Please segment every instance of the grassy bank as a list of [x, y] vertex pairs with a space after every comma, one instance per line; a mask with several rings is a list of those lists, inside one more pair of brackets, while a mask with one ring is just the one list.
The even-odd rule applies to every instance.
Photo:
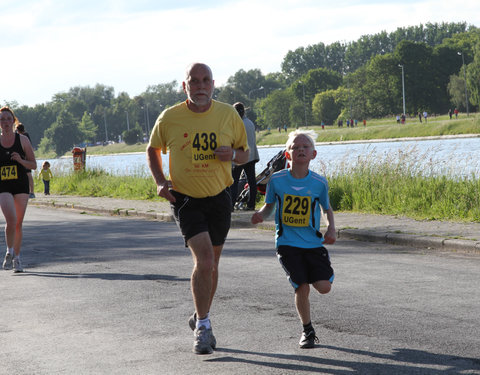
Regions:
[[[102, 170], [88, 170], [83, 172], [75, 173], [63, 176], [55, 176], [51, 181], [50, 186], [50, 190], [53, 194], [116, 198], [127, 199], [150, 200], [160, 200], [161, 198], [156, 195], [156, 188], [152, 179], [148, 177], [118, 176], [114, 176]], [[39, 193], [43, 192], [43, 183], [35, 182], [35, 191]]]
[[[345, 211], [400, 215], [421, 219], [464, 221], [480, 221], [480, 180], [429, 176], [416, 171], [413, 162], [414, 155], [410, 161], [403, 160], [396, 163], [385, 161], [379, 163], [367, 161], [329, 176], [331, 204], [335, 211]], [[123, 177], [112, 176], [103, 171], [89, 170], [85, 172], [54, 178], [51, 183], [51, 191], [55, 194], [90, 196], [102, 196], [125, 199], [160, 200], [156, 193], [156, 189], [152, 179], [148, 177]], [[264, 197], [259, 194], [257, 208], [262, 204]], [[41, 192], [42, 184], [36, 183], [36, 191]]]
[[[467, 178], [461, 179], [447, 176], [440, 176], [420, 170], [415, 167], [417, 159], [429, 156], [406, 152], [406, 157], [396, 161], [375, 159], [367, 156], [353, 167], [346, 167], [329, 176], [331, 201], [334, 210], [402, 215], [422, 219], [433, 219], [467, 221], [480, 221], [480, 180]], [[338, 141], [450, 135], [480, 133], [480, 116], [463, 117], [453, 121], [444, 116], [430, 119], [427, 124], [418, 122], [418, 119], [411, 119], [404, 125], [398, 125], [394, 119], [386, 119], [369, 121], [366, 128], [361, 125], [355, 128], [322, 127], [309, 127], [318, 133], [317, 142], [331, 142]], [[111, 175], [104, 171], [89, 170], [65, 176], [56, 176], [51, 182], [51, 191], [56, 194], [90, 196], [103, 196], [127, 199], [161, 200], [156, 195], [156, 190], [151, 177], [119, 177]], [[92, 147], [88, 149], [88, 154], [106, 154], [130, 152], [144, 152], [146, 144], [129, 146], [122, 144], [113, 145]], [[285, 144], [287, 134], [294, 129], [288, 129], [287, 133], [275, 131], [262, 131], [257, 134], [258, 145]], [[41, 193], [42, 183], [36, 182], [36, 191]], [[259, 196], [258, 206], [263, 203], [263, 196]]]

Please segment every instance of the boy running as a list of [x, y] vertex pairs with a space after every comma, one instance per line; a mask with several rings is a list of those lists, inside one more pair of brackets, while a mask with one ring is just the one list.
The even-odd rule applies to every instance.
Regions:
[[[272, 175], [267, 187], [264, 206], [252, 216], [251, 220], [253, 224], [261, 223], [276, 208], [275, 218], [276, 224], [276, 232], [275, 243], [277, 251], [277, 256], [286, 273], [289, 280], [295, 291], [295, 303], [298, 314], [303, 326], [303, 330], [299, 344], [300, 348], [313, 348], [318, 339], [311, 322], [309, 296], [310, 284], [321, 294], [329, 293], [334, 277], [334, 272], [331, 266], [328, 251], [322, 244], [333, 244], [336, 240], [336, 236], [333, 211], [329, 203], [327, 179], [308, 169], [309, 164], [317, 155], [313, 138], [307, 132], [298, 130], [290, 133], [286, 146], [286, 157], [291, 167], [278, 172]], [[327, 215], [328, 225], [324, 238], [319, 230], [321, 211], [321, 206]]]

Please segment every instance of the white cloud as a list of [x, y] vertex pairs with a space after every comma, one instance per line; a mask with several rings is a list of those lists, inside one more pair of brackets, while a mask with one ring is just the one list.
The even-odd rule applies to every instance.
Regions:
[[211, 65], [218, 86], [240, 69], [261, 69], [264, 74], [281, 70], [281, 61], [289, 50], [321, 42], [328, 44], [337, 41], [353, 41], [366, 34], [374, 34], [384, 30], [390, 32], [399, 27], [431, 22], [465, 22], [480, 26], [480, 10], [475, 1], [461, 0], [454, 5], [446, 1], [420, 1], [402, 2], [352, 1], [340, 0], [335, 2], [306, 0], [296, 1], [283, 0], [271, 1], [244, 0], [226, 2], [214, 1], [205, 3], [200, 7], [188, 7], [187, 1], [182, 8], [166, 7], [158, 2], [143, 0], [134, 3], [125, 1], [95, 2], [91, 0], [79, 3], [66, 1], [60, 4], [52, 0], [16, 3], [13, 7], [4, 6], [0, 28], [4, 41], [0, 47], [3, 71], [0, 100], [15, 100], [28, 105], [49, 101], [54, 94], [78, 85], [93, 86], [97, 83], [113, 86], [117, 92], [126, 91], [131, 97], [140, 93], [149, 85], [173, 81], [182, 82], [185, 65], [193, 61], [202, 61]]

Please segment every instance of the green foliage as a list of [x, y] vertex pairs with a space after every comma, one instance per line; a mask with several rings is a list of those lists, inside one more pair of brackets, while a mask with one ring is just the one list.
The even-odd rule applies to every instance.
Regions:
[[45, 134], [45, 138], [50, 139], [49, 143], [54, 145], [54, 150], [57, 155], [61, 155], [74, 146], [77, 142], [81, 141], [81, 132], [79, 128], [79, 124], [70, 112], [63, 110], [49, 129], [46, 130]]
[[427, 171], [420, 171], [415, 161], [428, 155], [419, 156], [417, 151], [408, 150], [396, 160], [379, 160], [371, 155], [364, 156], [355, 167], [345, 169], [336, 175], [328, 177], [330, 189], [330, 199], [334, 210], [353, 211], [409, 216], [421, 219], [446, 220], [457, 220], [480, 221], [480, 180], [469, 178], [458, 179], [445, 176], [436, 176]]
[[465, 96], [465, 82], [463, 78], [458, 75], [452, 75], [449, 82], [447, 87], [452, 103], [460, 110], [461, 108], [463, 111], [466, 107]]
[[[330, 201], [334, 211], [350, 211], [397, 215], [403, 215], [420, 219], [480, 221], [480, 180], [473, 178], [463, 178], [449, 177], [448, 172], [438, 177], [434, 172], [438, 166], [433, 164], [425, 169], [416, 162], [421, 159], [429, 159], [429, 151], [420, 151], [416, 149], [410, 149], [382, 158], [373, 153], [361, 157], [353, 167], [347, 163], [328, 178], [330, 189]], [[102, 196], [127, 199], [160, 200], [156, 193], [156, 188], [152, 178], [141, 176], [113, 176], [102, 170], [92, 170], [88, 170], [63, 176], [57, 174], [51, 183], [51, 193], [58, 194], [88, 196]], [[280, 141], [280, 134], [273, 133], [269, 135]], [[286, 133], [282, 132], [281, 136], [286, 137]]]
[[341, 111], [342, 104], [338, 97], [338, 90], [329, 90], [324, 92], [317, 94], [312, 104], [312, 109], [313, 119], [317, 124], [323, 122], [328, 125], [334, 124]]
[[274, 129], [280, 126], [283, 128], [284, 124], [290, 125], [290, 118], [289, 113], [290, 103], [294, 99], [290, 90], [278, 90], [275, 91], [265, 99], [260, 102], [259, 107], [259, 119], [264, 125], [264, 127]]
[[141, 141], [142, 135], [142, 130], [138, 124], [135, 127], [129, 130], [124, 131], [122, 135], [123, 137], [124, 142], [128, 145], [132, 145], [137, 143], [137, 142]]
[[90, 115], [86, 112], [83, 113], [82, 119], [79, 126], [79, 129], [82, 135], [83, 141], [89, 142], [93, 142], [95, 138], [96, 134], [98, 130], [98, 126], [94, 123]]
[[106, 197], [130, 199], [160, 199], [156, 194], [156, 188], [152, 179], [148, 177], [128, 176], [113, 176], [102, 170], [89, 170], [88, 167], [86, 171], [78, 172], [65, 176], [56, 176], [51, 181], [51, 191], [56, 194], [67, 195], [92, 196], [97, 197], [105, 196]]

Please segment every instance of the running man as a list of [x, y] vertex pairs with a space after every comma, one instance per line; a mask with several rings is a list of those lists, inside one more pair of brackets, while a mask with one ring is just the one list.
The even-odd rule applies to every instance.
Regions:
[[[187, 97], [186, 101], [165, 110], [158, 118], [153, 129], [147, 151], [147, 160], [153, 177], [157, 186], [158, 195], [170, 201], [173, 214], [193, 258], [194, 264], [191, 279], [191, 287], [195, 309], [195, 313], [190, 317], [189, 323], [194, 332], [193, 352], [197, 354], [211, 354], [217, 345], [212, 331], [210, 319], [210, 309], [217, 286], [219, 259], [230, 227], [231, 215], [231, 198], [228, 187], [232, 184], [231, 166], [232, 161], [238, 164], [247, 163], [249, 155], [247, 139], [244, 124], [235, 109], [230, 105], [213, 100], [214, 82], [210, 67], [201, 63], [194, 63], [187, 68], [185, 80], [182, 84]], [[161, 152], [165, 153], [170, 150], [169, 181], [165, 176], [162, 164]]]

